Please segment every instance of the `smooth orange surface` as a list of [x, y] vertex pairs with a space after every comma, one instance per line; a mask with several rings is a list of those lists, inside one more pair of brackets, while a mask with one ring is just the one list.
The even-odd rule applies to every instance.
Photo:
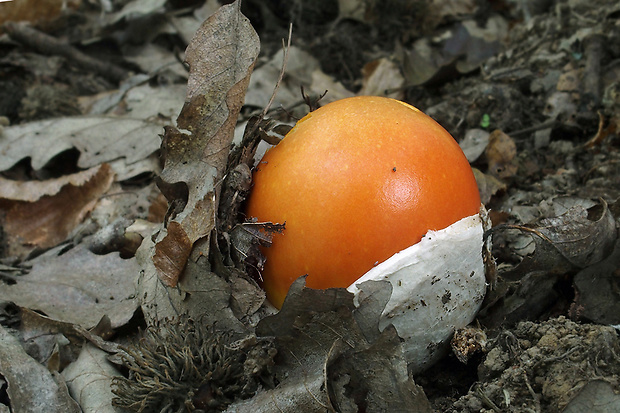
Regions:
[[375, 265], [420, 240], [427, 231], [443, 229], [462, 218], [478, 213], [480, 206], [479, 192], [470, 166], [456, 141], [440, 125], [417, 109], [400, 101], [379, 97], [354, 97], [331, 103], [305, 116], [276, 147], [267, 152], [254, 173], [254, 184], [245, 213], [260, 220], [286, 224], [284, 233], [274, 235], [272, 247], [262, 249], [267, 259], [262, 276], [269, 301], [280, 309], [291, 283], [300, 276], [307, 274], [307, 286], [313, 288], [347, 287]]

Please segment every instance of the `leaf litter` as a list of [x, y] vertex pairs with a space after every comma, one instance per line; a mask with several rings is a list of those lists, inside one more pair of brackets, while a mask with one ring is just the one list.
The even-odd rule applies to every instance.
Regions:
[[[135, 63], [149, 76], [139, 75], [109, 96], [110, 80], [92, 81], [73, 68], [68, 77], [66, 57], [20, 58], [14, 43], [11, 59], [3, 58], [2, 87], [18, 93], [2, 95], [0, 110], [15, 126], [4, 126], [0, 141], [3, 176], [27, 183], [2, 182], [8, 203], [19, 203], [21, 213], [71, 186], [78, 195], [62, 198], [52, 210], [64, 211], [83, 196], [95, 203], [80, 211], [64, 232], [52, 228], [49, 244], [37, 244], [2, 261], [0, 321], [17, 329], [6, 333], [22, 337], [29, 355], [8, 343], [9, 357], [63, 371], [71, 394], [84, 410], [113, 411], [109, 383], [123, 353], [116, 342], [136, 343], [137, 329], [182, 314], [241, 340], [274, 339], [273, 382], [265, 382], [254, 398], [232, 403], [229, 411], [273, 411], [274, 401], [284, 411], [314, 411], [329, 408], [352, 411], [495, 411], [610, 411], [618, 404], [617, 333], [607, 325], [618, 325], [617, 183], [619, 174], [617, 143], [618, 104], [617, 95], [617, 7], [607, 1], [558, 3], [481, 6], [472, 2], [391, 2], [387, 5], [340, 0], [338, 10], [322, 5], [277, 10], [269, 1], [259, 8], [250, 0], [241, 5], [259, 33], [266, 53], [258, 58], [244, 107], [243, 97], [259, 46], [234, 31], [243, 20], [236, 5], [222, 11], [230, 17], [203, 31], [198, 53], [184, 55], [190, 66], [188, 95], [176, 125], [178, 87], [188, 79], [183, 66], [163, 38], [177, 34], [186, 44], [203, 19], [157, 3], [101, 6], [112, 13], [103, 25], [126, 54], [132, 49], [126, 33], [134, 32], [133, 41], [155, 45], [167, 62], [146, 61], [146, 50], [133, 49]], [[491, 208], [495, 256], [500, 266], [477, 322], [488, 337], [463, 366], [451, 354], [426, 373], [411, 377], [393, 329], [380, 330], [374, 321], [390, 293], [381, 285], [369, 286], [368, 305], [354, 308], [348, 292], [307, 290], [300, 279], [289, 297], [291, 304], [274, 316], [255, 280], [246, 275], [254, 253], [236, 255], [220, 246], [221, 238], [239, 222], [237, 203], [244, 199], [243, 185], [227, 194], [228, 206], [218, 211], [226, 177], [236, 167], [226, 163], [235, 124], [263, 106], [277, 80], [282, 55], [275, 55], [291, 21], [296, 22], [293, 61], [270, 116], [288, 125], [305, 112], [298, 86], [304, 86], [311, 100], [329, 90], [322, 103], [354, 93], [396, 94], [431, 114], [459, 140], [476, 130], [492, 134], [493, 139], [473, 142], [471, 160], [486, 205]], [[145, 222], [157, 190], [141, 187], [161, 170], [157, 160], [164, 125], [163, 168], [159, 183], [171, 205], [165, 217]], [[60, 394], [40, 392], [51, 411], [70, 411], [61, 375], [51, 374], [55, 381], [25, 381]], [[7, 386], [1, 399], [27, 411], [30, 401], [13, 394], [18, 378], [13, 363], [4, 362], [0, 372]], [[66, 86], [46, 88], [31, 87], [20, 96], [18, 66], [37, 76], [50, 76]], [[115, 183], [93, 191], [86, 176], [106, 162], [116, 174]], [[15, 248], [15, 238], [40, 211], [32, 208], [12, 233], [4, 215], [5, 245]], [[107, 239], [126, 239], [130, 233], [144, 240], [140, 249], [122, 252]], [[221, 72], [208, 57], [234, 60], [221, 66], [239, 69], [228, 83], [210, 75]], [[232, 38], [227, 44], [244, 45], [235, 55], [215, 43]], [[137, 198], [127, 219], [121, 219], [129, 198], [123, 192]], [[79, 101], [84, 115], [63, 118], [63, 110], [76, 110]], [[68, 172], [57, 174], [58, 165], [69, 153]], [[65, 96], [62, 100], [37, 98], [45, 91]], [[128, 296], [121, 306], [105, 302], [110, 297]], [[157, 252], [162, 259], [157, 270], [151, 259]], [[57, 117], [18, 124], [42, 115]], [[96, 350], [84, 340], [93, 342], [108, 353]], [[77, 337], [68, 326], [83, 328]], [[42, 73], [39, 61], [51, 64]], [[209, 0], [204, 10], [218, 8]], [[159, 103], [149, 111], [148, 99]], [[81, 353], [79, 364], [67, 366]], [[9, 302], [18, 303], [17, 316]], [[103, 228], [115, 235], [106, 239]]]

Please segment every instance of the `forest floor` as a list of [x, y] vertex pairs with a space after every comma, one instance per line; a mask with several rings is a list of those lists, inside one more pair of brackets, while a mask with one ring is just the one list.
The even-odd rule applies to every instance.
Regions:
[[[317, 323], [304, 318], [301, 304], [274, 316], [256, 282], [226, 249], [227, 239], [189, 231], [190, 223], [169, 224], [203, 207], [193, 196], [211, 194], [212, 187], [195, 185], [180, 207], [177, 181], [194, 182], [197, 173], [182, 168], [175, 145], [179, 136], [165, 125], [198, 126], [185, 111], [186, 91], [196, 87], [185, 61], [202, 58], [184, 53], [204, 21], [221, 7], [218, 1], [167, 0], [45, 1], [0, 2], [0, 254], [0, 412], [37, 411], [31, 406], [46, 405], [50, 411], [138, 411], [141, 400], [153, 397], [143, 411], [273, 411], [273, 399], [281, 411], [596, 412], [620, 411], [620, 246], [617, 229], [620, 203], [620, 5], [614, 0], [485, 1], [411, 0], [267, 1], [245, 0], [240, 7], [261, 40], [259, 53], [233, 132], [238, 147], [245, 128], [259, 114], [278, 124], [292, 125], [308, 111], [308, 103], [322, 104], [355, 95], [381, 95], [407, 101], [435, 119], [458, 141], [471, 164], [492, 223], [492, 252], [497, 270], [488, 276], [489, 288], [467, 343], [473, 350], [461, 361], [452, 351], [426, 372], [409, 376], [388, 353], [400, 347], [387, 331], [374, 338], [350, 338], [364, 350], [354, 353], [331, 344], [311, 348], [291, 333], [299, 323], [323, 339]], [[244, 358], [223, 352], [226, 363], [254, 361], [255, 373], [244, 370], [242, 390], [206, 390], [203, 376], [216, 370], [202, 370], [198, 385], [171, 383], [157, 396], [128, 384], [125, 390], [146, 392], [122, 397], [123, 377], [134, 377], [140, 366], [130, 344], [145, 326], [156, 324], [186, 305], [190, 316], [208, 311], [208, 322], [230, 332]], [[299, 286], [300, 301], [322, 308], [321, 322], [336, 329], [361, 328], [350, 315], [339, 318], [331, 300], [348, 309], [345, 295], [316, 296]], [[355, 362], [379, 366], [387, 359], [394, 361], [389, 374], [372, 377]], [[198, 249], [209, 256], [207, 281], [186, 284], [202, 262]], [[164, 268], [144, 260], [178, 253], [185, 258]], [[188, 233], [165, 246], [157, 235], [181, 227]], [[240, 205], [224, 210], [217, 217], [235, 226]], [[208, 341], [186, 320], [182, 324], [215, 349], [229, 334]], [[239, 36], [240, 53], [253, 53], [252, 43]], [[304, 347], [295, 363], [281, 354]], [[387, 391], [392, 382], [399, 382], [391, 396], [373, 394]], [[170, 402], [161, 393], [182, 392]], [[162, 345], [154, 338], [153, 361]], [[223, 373], [219, 378], [230, 389], [230, 377]], [[218, 290], [204, 302], [206, 289]], [[275, 344], [259, 337], [278, 336]], [[197, 169], [202, 159], [188, 158]], [[213, 253], [218, 241], [223, 258]], [[286, 46], [292, 22], [291, 46]]]

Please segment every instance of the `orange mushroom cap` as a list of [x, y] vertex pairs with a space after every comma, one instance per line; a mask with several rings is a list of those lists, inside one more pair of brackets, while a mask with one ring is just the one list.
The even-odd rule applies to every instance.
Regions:
[[462, 218], [478, 213], [480, 206], [479, 192], [470, 165], [454, 138], [435, 121], [411, 105], [390, 98], [362, 96], [335, 101], [320, 108], [301, 119], [278, 145], [266, 153], [254, 172], [254, 185], [247, 204], [246, 215], [262, 221], [285, 223], [284, 234], [275, 234], [271, 246], [262, 250], [266, 258], [262, 278], [269, 302], [280, 308], [292, 282], [299, 277], [307, 274], [306, 286], [313, 288], [348, 287], [372, 267], [400, 251], [416, 243], [430, 230], [444, 229]]

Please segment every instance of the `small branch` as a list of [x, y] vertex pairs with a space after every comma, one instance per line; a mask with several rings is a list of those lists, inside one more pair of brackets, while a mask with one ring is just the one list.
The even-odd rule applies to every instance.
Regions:
[[119, 82], [128, 76], [128, 71], [120, 67], [109, 62], [99, 60], [85, 54], [68, 44], [33, 28], [23, 23], [8, 22], [3, 25], [3, 27], [12, 39], [46, 55], [57, 55], [65, 57], [70, 61], [83, 68], [94, 72], [106, 78], [115, 82]]
[[601, 63], [603, 52], [603, 46], [604, 38], [600, 35], [593, 35], [585, 39], [585, 50], [586, 60], [583, 89], [585, 97], [590, 99], [590, 103], [596, 108], [600, 103], [601, 81]]
[[292, 38], [292, 30], [293, 26], [292, 23], [289, 26], [288, 39], [286, 45], [285, 45], [283, 40], [283, 60], [281, 70], [275, 87], [274, 88], [272, 95], [268, 103], [261, 113], [261, 118], [264, 118], [269, 110], [277, 94], [277, 92], [283, 80], [285, 73], [290, 51]]
[[254, 134], [270, 109], [275, 99], [278, 90], [283, 80], [285, 74], [289, 56], [289, 52], [291, 47], [293, 23], [289, 25], [288, 39], [286, 45], [283, 40], [283, 59], [281, 68], [279, 76], [269, 101], [262, 111], [257, 117], [257, 120], [254, 125], [243, 134], [246, 135], [250, 135]]
[[515, 136], [526, 134], [540, 130], [556, 127], [557, 126], [561, 124], [559, 122], [555, 120], [551, 120], [551, 121], [546, 122], [530, 127], [519, 130], [509, 132], [508, 135], [514, 138]]
[[536, 394], [529, 381], [529, 379], [525, 370], [523, 370], [523, 372], [524, 382], [527, 388], [530, 395], [534, 400], [535, 406], [535, 411], [536, 413], [540, 413], [541, 412], [541, 408], [540, 397]]

